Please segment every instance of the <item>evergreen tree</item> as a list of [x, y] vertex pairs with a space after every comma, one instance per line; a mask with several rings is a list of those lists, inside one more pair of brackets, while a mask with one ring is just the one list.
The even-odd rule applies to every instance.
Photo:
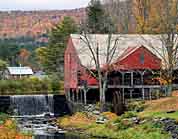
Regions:
[[52, 29], [51, 33], [49, 35], [49, 44], [45, 50], [45, 61], [43, 64], [43, 66], [45, 70], [48, 74], [54, 74], [58, 75], [59, 78], [63, 78], [63, 74], [64, 60], [64, 51], [66, 47], [68, 38], [71, 33], [76, 33], [78, 29], [76, 23], [75, 25], [75, 21], [72, 18], [68, 17], [64, 17], [63, 21]]
[[4, 72], [8, 65], [7, 62], [0, 59], [0, 79], [4, 78], [3, 77]]
[[86, 28], [88, 33], [94, 33], [92, 34], [96, 33], [101, 34], [109, 33], [113, 33], [117, 32], [117, 28], [113, 21], [111, 16], [108, 16], [110, 15], [106, 13], [104, 9], [102, 4], [101, 4], [100, 0], [91, 0], [91, 1], [87, 9], [87, 18], [85, 26], [85, 30]]

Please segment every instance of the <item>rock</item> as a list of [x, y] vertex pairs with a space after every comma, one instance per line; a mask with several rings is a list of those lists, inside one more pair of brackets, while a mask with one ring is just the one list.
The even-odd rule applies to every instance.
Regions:
[[140, 124], [143, 124], [147, 122], [147, 120], [144, 120], [140, 121]]
[[157, 122], [157, 123], [161, 123], [164, 127], [163, 129], [165, 129], [163, 130], [171, 134], [172, 138], [173, 139], [178, 139], [178, 125], [176, 121], [176, 120], [168, 118], [162, 118], [158, 121]]
[[102, 116], [100, 117], [96, 120], [97, 125], [98, 124], [103, 124], [107, 122], [108, 120], [108, 119]]
[[140, 119], [137, 117], [132, 117], [131, 119], [134, 124], [139, 124], [140, 123]]
[[51, 116], [51, 114], [49, 113], [45, 113], [44, 116], [44, 118], [50, 118]]
[[93, 114], [96, 115], [100, 115], [100, 111], [95, 111], [97, 110], [93, 111]]
[[58, 129], [58, 133], [61, 134], [67, 133], [67, 131], [60, 129]]

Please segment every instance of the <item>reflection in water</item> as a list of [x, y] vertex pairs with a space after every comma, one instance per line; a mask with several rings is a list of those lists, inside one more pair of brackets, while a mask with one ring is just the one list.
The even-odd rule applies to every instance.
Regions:
[[[69, 135], [61, 134], [57, 134], [59, 135], [49, 136], [39, 135], [34, 137], [33, 139], [81, 139], [79, 136]], [[82, 137], [82, 139], [86, 139], [83, 137]]]

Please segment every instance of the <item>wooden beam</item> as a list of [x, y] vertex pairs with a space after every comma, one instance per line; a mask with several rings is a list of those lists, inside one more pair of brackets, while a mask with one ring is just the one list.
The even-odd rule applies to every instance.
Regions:
[[73, 90], [72, 93], [72, 101], [75, 102], [75, 95]]
[[125, 78], [124, 80], [125, 73], [121, 72], [122, 78], [122, 83], [120, 84], [124, 85], [125, 83]]
[[142, 88], [142, 99], [145, 100], [145, 88]]
[[122, 95], [123, 99], [122, 97], [123, 101], [123, 104], [125, 104], [125, 90], [126, 89], [122, 88], [122, 93], [123, 97]]
[[79, 101], [79, 90], [76, 90], [76, 100], [78, 104]]
[[80, 100], [82, 104], [83, 102], [83, 94], [82, 90], [78, 91], [80, 92]]
[[133, 76], [133, 72], [131, 72], [131, 86], [134, 86]]
[[133, 99], [133, 90], [129, 90], [130, 92], [130, 99]]
[[151, 101], [152, 99], [152, 89], [149, 89], [149, 97]]
[[84, 104], [87, 104], [87, 92], [88, 91], [84, 90]]
[[70, 89], [67, 89], [67, 97], [68, 101], [71, 101]]

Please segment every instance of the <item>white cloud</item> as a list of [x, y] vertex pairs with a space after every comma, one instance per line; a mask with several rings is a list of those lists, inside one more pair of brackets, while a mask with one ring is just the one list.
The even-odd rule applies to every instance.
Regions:
[[67, 9], [83, 7], [87, 6], [87, 5], [90, 0], [0, 0], [0, 10], [37, 10], [50, 9]]

